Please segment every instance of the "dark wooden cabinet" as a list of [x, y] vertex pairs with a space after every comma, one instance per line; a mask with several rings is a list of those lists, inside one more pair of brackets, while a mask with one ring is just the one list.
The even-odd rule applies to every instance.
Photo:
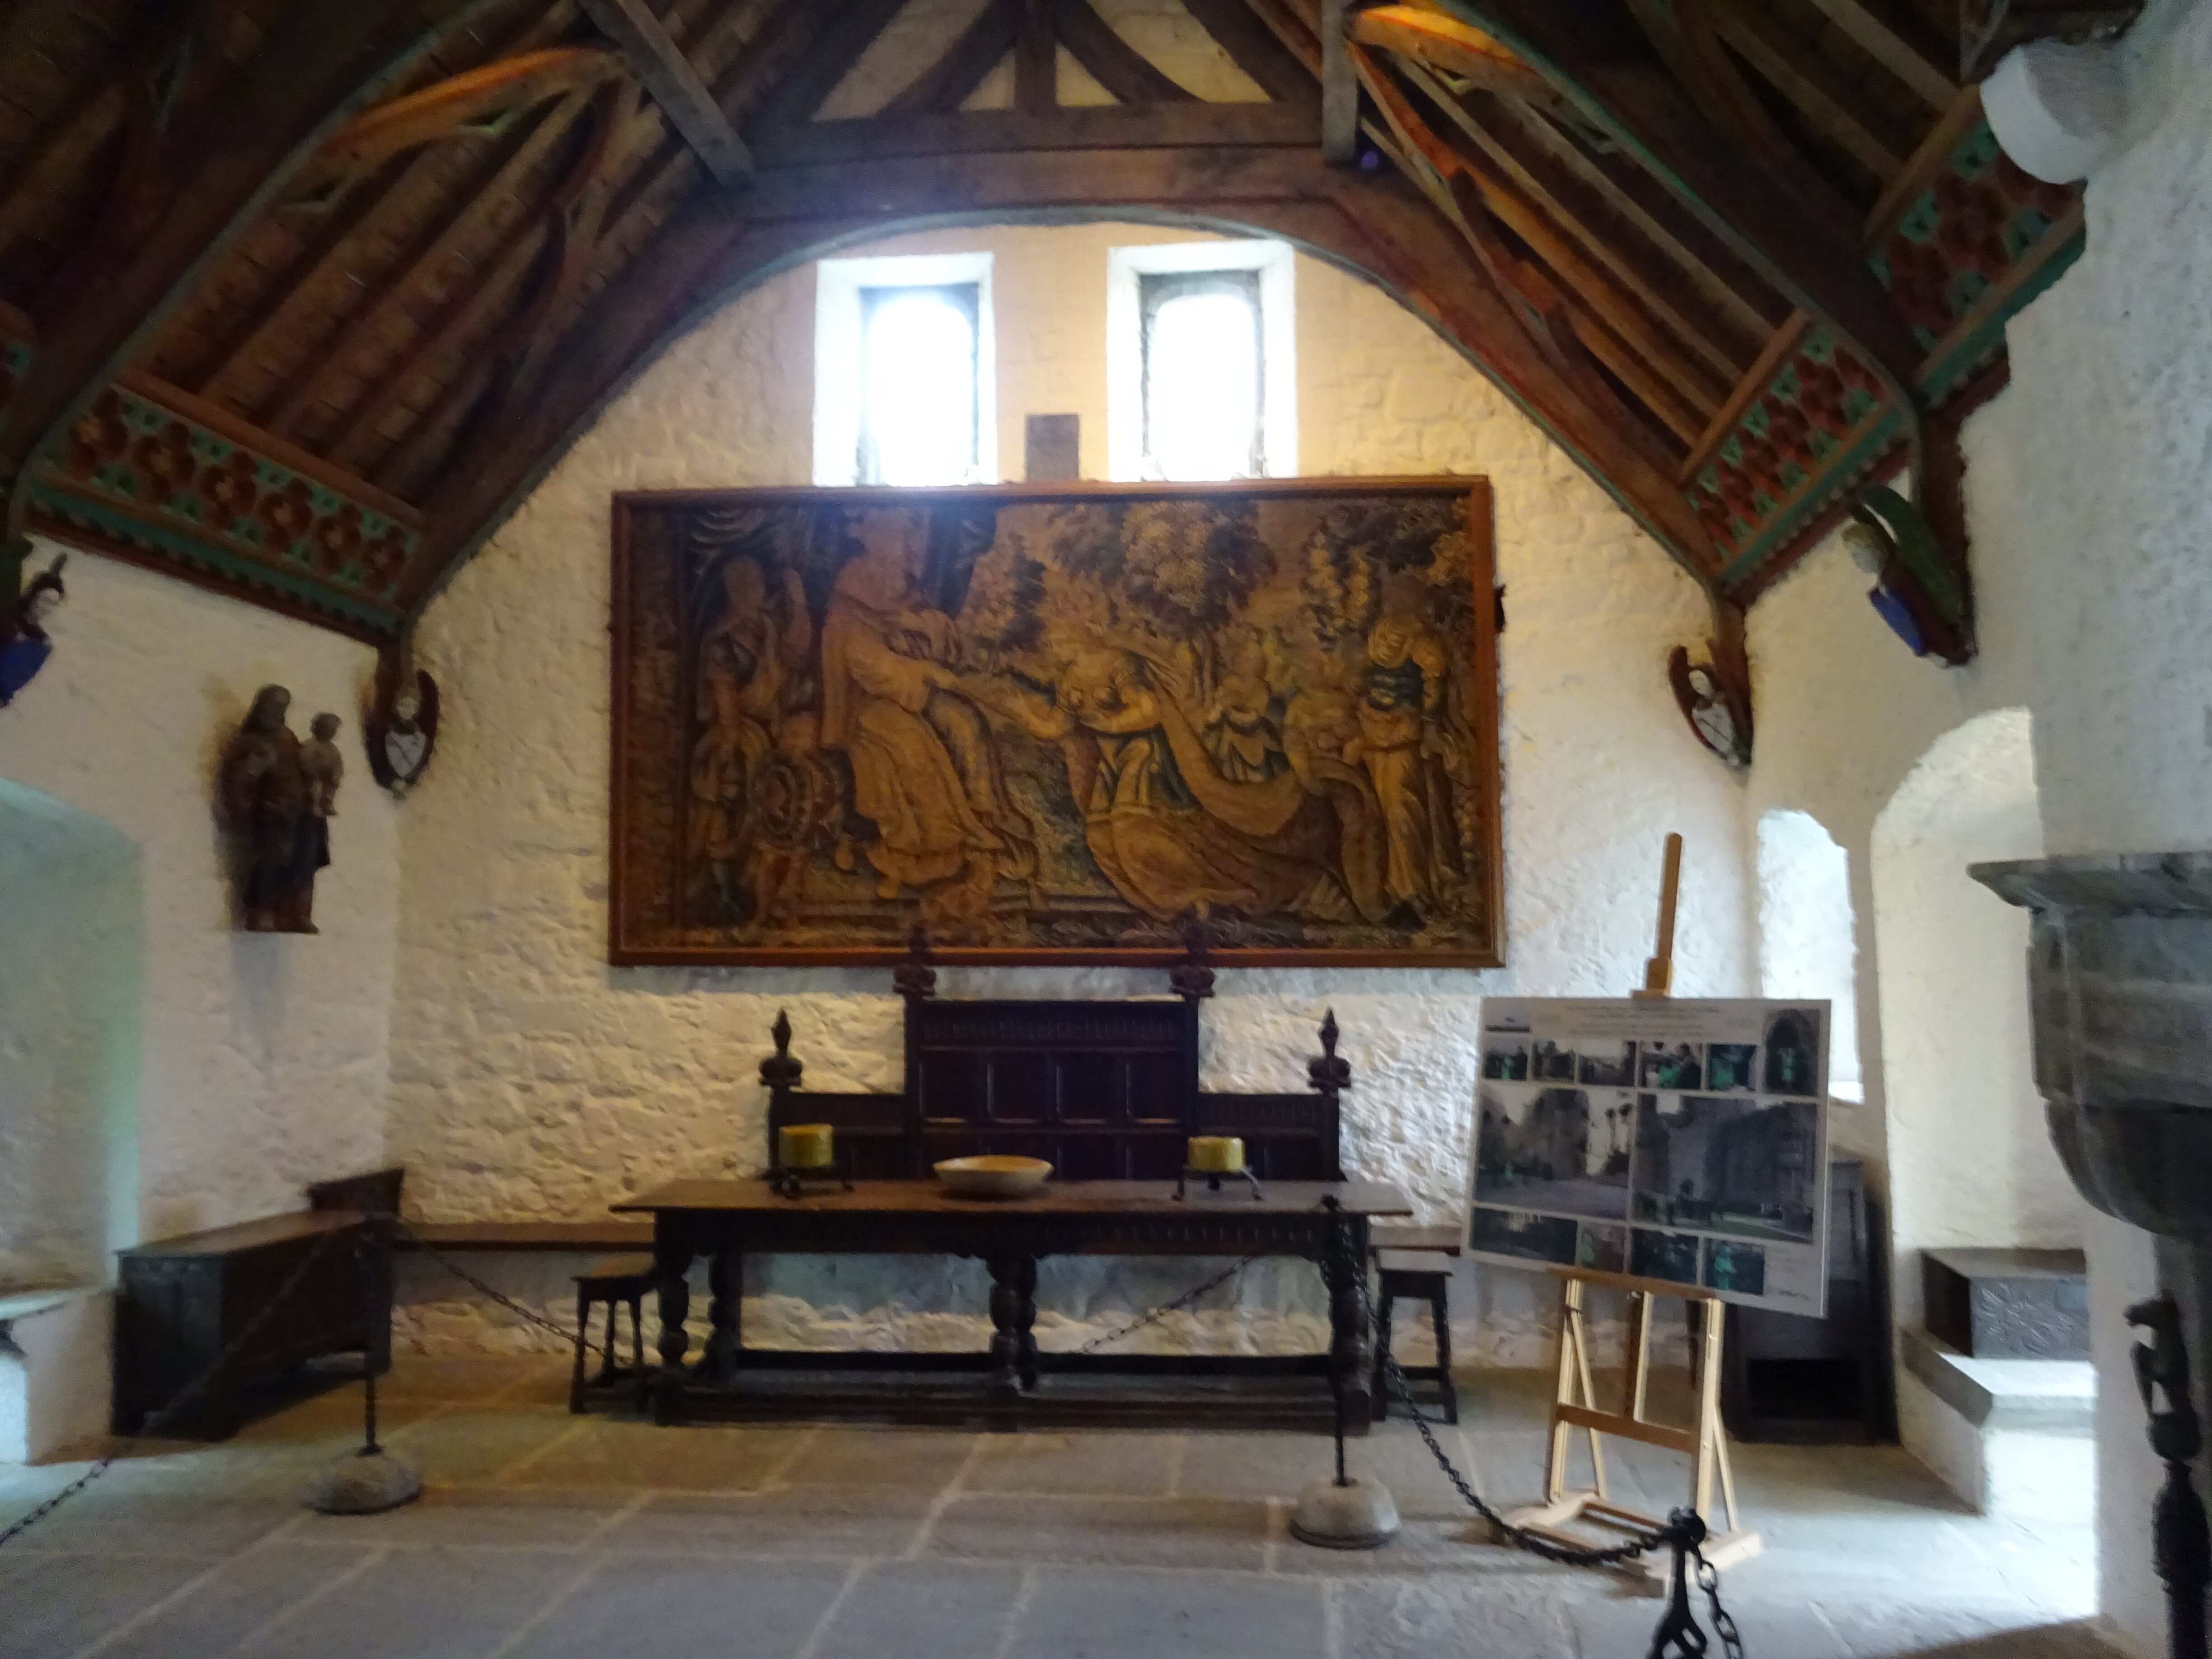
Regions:
[[1863, 1163], [1852, 1158], [1831, 1160], [1827, 1315], [1819, 1319], [1735, 1305], [1729, 1306], [1722, 1395], [1723, 1419], [1734, 1437], [1749, 1443], [1885, 1443], [1896, 1438], [1884, 1235], [1880, 1207], [1865, 1188]]

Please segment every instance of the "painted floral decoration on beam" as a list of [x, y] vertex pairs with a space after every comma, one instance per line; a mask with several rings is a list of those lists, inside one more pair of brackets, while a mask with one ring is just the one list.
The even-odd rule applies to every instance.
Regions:
[[[421, 542], [419, 532], [124, 388], [111, 386], [72, 428], [57, 491], [128, 509], [134, 518], [152, 513], [234, 560], [280, 569], [320, 586], [383, 607], [392, 602], [401, 574]], [[49, 495], [45, 503], [68, 517], [68, 510]]]

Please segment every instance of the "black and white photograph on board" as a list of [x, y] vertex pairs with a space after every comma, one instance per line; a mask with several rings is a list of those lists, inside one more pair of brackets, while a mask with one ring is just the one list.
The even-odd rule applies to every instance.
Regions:
[[1701, 1240], [1695, 1235], [1676, 1234], [1641, 1228], [1632, 1230], [1629, 1271], [1634, 1276], [1691, 1285], [1698, 1284]]
[[1638, 1081], [1643, 1088], [1658, 1090], [1693, 1090], [1702, 1086], [1704, 1060], [1701, 1047], [1686, 1042], [1646, 1042], [1643, 1048]]
[[1468, 1247], [1477, 1253], [1562, 1266], [1571, 1266], [1577, 1259], [1578, 1227], [1573, 1220], [1507, 1209], [1478, 1207], [1472, 1212]]
[[1815, 1095], [1822, 1086], [1820, 1059], [1820, 1015], [1819, 1011], [1803, 1008], [1786, 1008], [1771, 1014], [1765, 1023], [1761, 1084], [1763, 1093], [1808, 1097]]
[[1601, 1273], [1622, 1273], [1627, 1271], [1628, 1233], [1626, 1228], [1584, 1224], [1580, 1228], [1575, 1266], [1582, 1269]]
[[1643, 1222], [1753, 1237], [1810, 1243], [1815, 1235], [1815, 1196], [1821, 1184], [1818, 1112], [1813, 1102], [1766, 1102], [1759, 1097], [1644, 1094], [1638, 1096], [1635, 1135], [1634, 1219]]
[[1754, 1297], [1765, 1294], [1766, 1249], [1762, 1246], [1708, 1239], [1703, 1282], [1706, 1287], [1721, 1292]]
[[1826, 1310], [1827, 1004], [1798, 1000], [1589, 999], [1486, 999], [1483, 1053], [1469, 1159], [1470, 1253], [1522, 1268], [1537, 1266], [1704, 1288], [1729, 1303], [1818, 1317]]
[[1509, 1205], [1519, 1209], [1619, 1221], [1628, 1217], [1631, 1160], [1636, 1129], [1634, 1096], [1629, 1091], [1552, 1086], [1511, 1090], [1486, 1086], [1480, 1090], [1474, 1196], [1477, 1202]]
[[1757, 1066], [1758, 1045], [1749, 1043], [1714, 1043], [1707, 1045], [1707, 1075], [1704, 1087], [1707, 1092], [1716, 1093], [1754, 1091], [1758, 1086]]
[[1586, 1085], [1618, 1088], [1632, 1088], [1636, 1082], [1637, 1045], [1632, 1039], [1609, 1045], [1583, 1044], [1578, 1050], [1578, 1073], [1577, 1080]]

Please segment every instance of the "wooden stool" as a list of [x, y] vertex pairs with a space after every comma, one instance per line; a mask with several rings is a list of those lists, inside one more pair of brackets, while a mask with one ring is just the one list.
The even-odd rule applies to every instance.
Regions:
[[[570, 1401], [572, 1413], [586, 1411], [587, 1393], [611, 1395], [620, 1385], [627, 1383], [639, 1403], [643, 1401], [647, 1376], [641, 1334], [641, 1306], [644, 1294], [655, 1283], [655, 1267], [652, 1256], [634, 1254], [605, 1259], [574, 1278], [578, 1290], [578, 1324]], [[602, 1302], [607, 1309], [605, 1350], [599, 1371], [587, 1386], [585, 1373], [592, 1309]], [[618, 1368], [615, 1358], [618, 1304], [628, 1304], [633, 1325], [633, 1366]]]
[[[1390, 1356], [1394, 1303], [1400, 1298], [1427, 1301], [1436, 1333], [1437, 1364], [1432, 1367], [1401, 1367], [1407, 1381], [1434, 1381], [1447, 1424], [1458, 1421], [1455, 1387], [1452, 1379], [1448, 1294], [1450, 1265], [1449, 1259], [1457, 1249], [1419, 1244], [1411, 1249], [1376, 1248], [1374, 1252], [1378, 1275], [1378, 1337], [1373, 1387], [1375, 1420], [1386, 1419], [1389, 1403], [1385, 1369]], [[1385, 1235], [1377, 1229], [1378, 1244]]]

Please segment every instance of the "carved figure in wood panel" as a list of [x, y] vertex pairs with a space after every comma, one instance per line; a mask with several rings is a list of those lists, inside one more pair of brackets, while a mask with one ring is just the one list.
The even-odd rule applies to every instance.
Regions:
[[1188, 928], [1202, 925], [1223, 955], [1490, 960], [1496, 955], [1495, 673], [1490, 608], [1487, 494], [1455, 484], [890, 492], [765, 491], [621, 498], [619, 507], [615, 956], [631, 960], [895, 959], [916, 925], [947, 957], [1179, 956]]

